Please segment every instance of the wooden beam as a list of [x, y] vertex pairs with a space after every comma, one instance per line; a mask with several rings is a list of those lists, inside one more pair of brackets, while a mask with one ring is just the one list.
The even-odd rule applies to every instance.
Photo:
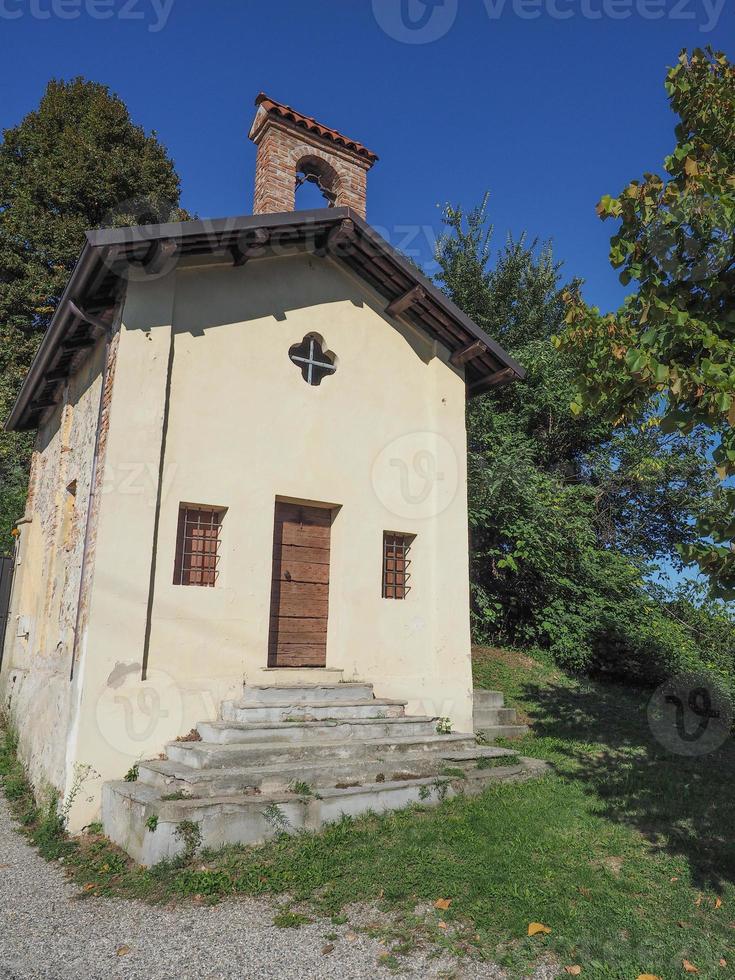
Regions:
[[252, 233], [242, 237], [240, 241], [233, 243], [229, 248], [233, 261], [233, 266], [238, 267], [243, 266], [249, 259], [262, 254], [262, 250], [268, 243], [270, 237], [268, 231], [262, 228], [256, 228]]
[[59, 402], [56, 398], [43, 397], [33, 402], [32, 402], [29, 410], [33, 414], [44, 412], [47, 408], [54, 406]]
[[424, 289], [420, 285], [416, 285], [389, 303], [385, 311], [387, 316], [396, 317], [400, 315], [416, 303], [424, 299], [426, 295]]
[[454, 367], [459, 367], [476, 358], [488, 352], [488, 346], [481, 341], [477, 340], [464, 348], [452, 354], [450, 362]]
[[243, 265], [248, 261], [248, 257], [244, 251], [240, 249], [239, 245], [236, 243], [229, 247], [229, 251], [232, 257], [233, 265], [235, 268]]
[[470, 396], [500, 385], [510, 382], [517, 377], [516, 372], [511, 368], [506, 368], [498, 371], [475, 382], [468, 387], [468, 393]]
[[351, 249], [354, 244], [356, 232], [354, 222], [348, 218], [340, 221], [340, 223], [330, 230], [327, 237], [327, 249], [332, 254], [341, 253], [347, 248]]
[[102, 332], [107, 333], [110, 328], [110, 324], [99, 316], [85, 311], [72, 300], [69, 300], [69, 307], [73, 315]]
[[62, 348], [65, 351], [76, 351], [90, 348], [95, 345], [95, 340], [90, 337], [78, 337], [74, 338], [69, 338], [63, 341]]
[[164, 271], [168, 263], [171, 261], [178, 249], [178, 242], [172, 239], [161, 239], [153, 242], [141, 263], [148, 273], [155, 274]]
[[56, 368], [48, 370], [43, 376], [44, 382], [55, 382], [64, 380], [68, 377], [70, 372], [68, 367], [66, 368]]

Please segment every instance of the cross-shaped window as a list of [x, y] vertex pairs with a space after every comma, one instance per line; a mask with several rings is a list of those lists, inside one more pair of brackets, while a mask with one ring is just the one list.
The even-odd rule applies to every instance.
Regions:
[[332, 374], [336, 371], [335, 356], [331, 352], [323, 350], [321, 339], [315, 335], [311, 334], [305, 336], [302, 342], [291, 347], [289, 351], [289, 358], [301, 370], [302, 376], [309, 385], [319, 385], [324, 377]]

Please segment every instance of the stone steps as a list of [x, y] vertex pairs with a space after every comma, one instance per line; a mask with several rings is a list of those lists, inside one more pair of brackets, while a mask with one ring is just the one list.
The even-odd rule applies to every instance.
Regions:
[[476, 734], [482, 735], [485, 740], [491, 742], [500, 737], [509, 738], [518, 738], [528, 733], [528, 726], [518, 723], [516, 710], [504, 707], [504, 695], [500, 692], [475, 689], [474, 694], [473, 719], [473, 727]]
[[491, 708], [485, 708], [481, 711], [475, 713], [475, 718], [483, 728], [496, 726], [513, 725], [517, 724], [517, 713], [515, 709], [503, 707], [495, 707]]
[[[240, 700], [223, 703], [220, 721], [201, 721], [197, 727], [201, 740], [176, 742], [167, 745], [167, 758], [138, 763], [138, 781], [107, 783], [103, 789], [103, 822], [106, 834], [141, 863], [149, 865], [177, 855], [186, 849], [181, 829], [195, 824], [200, 846], [214, 848], [233, 843], [256, 843], [283, 832], [311, 831], [342, 816], [396, 809], [414, 803], [435, 804], [448, 795], [480, 792], [490, 783], [506, 779], [525, 779], [544, 770], [542, 762], [520, 758], [511, 750], [478, 745], [474, 734], [438, 734], [436, 718], [405, 715], [405, 702], [374, 698], [372, 684], [305, 684], [285, 686], [247, 685]], [[498, 691], [492, 694], [490, 709], [498, 730], [523, 729], [510, 723], [514, 713], [504, 708]]]
[[264, 705], [288, 701], [299, 703], [341, 702], [353, 700], [369, 700], [374, 698], [373, 685], [360, 683], [342, 683], [335, 685], [309, 684], [273, 686], [265, 685], [248, 685], [244, 686], [243, 703]]
[[405, 712], [405, 702], [387, 699], [377, 699], [373, 698], [309, 703], [286, 700], [265, 705], [240, 701], [226, 701], [222, 703], [221, 715], [223, 720], [246, 723], [287, 721], [293, 719], [311, 721], [363, 718], [377, 718], [402, 717]]
[[169, 760], [157, 760], [139, 764], [139, 782], [154, 786], [164, 795], [182, 793], [187, 796], [214, 796], [228, 793], [267, 792], [284, 792], [297, 783], [304, 783], [316, 789], [340, 784], [426, 777], [457, 765], [475, 768], [480, 760], [500, 758], [513, 755], [512, 751], [495, 747], [476, 746], [470, 750], [457, 751], [447, 750], [435, 756], [425, 753], [415, 755], [405, 754], [392, 765], [375, 760], [339, 762], [329, 759], [315, 763], [300, 762], [276, 766], [195, 769], [189, 766]]
[[[283, 833], [315, 830], [346, 815], [355, 816], [369, 812], [379, 813], [415, 804], [431, 805], [459, 794], [473, 795], [483, 791], [490, 783], [512, 779], [526, 779], [543, 773], [547, 766], [537, 760], [523, 759], [518, 764], [476, 771], [467, 777], [432, 775], [414, 779], [368, 783], [347, 787], [324, 788], [316, 794], [276, 793], [260, 795], [228, 795], [166, 801], [161, 801], [155, 788], [145, 784], [122, 782], [106, 783], [103, 789], [103, 808], [106, 833], [141, 864], [150, 865], [178, 856], [185, 848], [178, 830], [181, 824], [196, 824], [201, 846], [212, 849], [232, 844], [254, 844]], [[156, 815], [155, 830], [149, 830], [151, 818]]]
[[290, 722], [265, 722], [257, 723], [226, 721], [199, 723], [197, 729], [203, 741], [216, 744], [279, 743], [286, 742], [290, 743], [319, 740], [336, 740], [345, 741], [353, 738], [370, 739], [415, 736], [428, 736], [436, 734], [438, 719], [427, 717], [402, 717], [388, 719], [346, 718], [335, 720]]
[[196, 768], [218, 768], [247, 765], [252, 766], [277, 765], [301, 761], [307, 762], [322, 759], [347, 761], [352, 760], [398, 758], [407, 753], [414, 754], [420, 752], [434, 753], [439, 752], [448, 744], [457, 749], [470, 748], [476, 744], [475, 735], [436, 735], [392, 736], [370, 739], [327, 740], [299, 742], [222, 744], [206, 742], [169, 743], [167, 750], [168, 758]]

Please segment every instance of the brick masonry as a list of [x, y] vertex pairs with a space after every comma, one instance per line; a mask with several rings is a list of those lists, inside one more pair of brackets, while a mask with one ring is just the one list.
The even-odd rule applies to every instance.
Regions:
[[249, 137], [258, 145], [253, 214], [289, 212], [295, 210], [296, 179], [305, 167], [307, 172], [318, 174], [324, 187], [335, 195], [335, 206], [352, 208], [364, 218], [366, 217], [367, 173], [372, 165], [372, 161], [348, 149], [310, 132], [286, 120], [273, 117], [260, 106]]

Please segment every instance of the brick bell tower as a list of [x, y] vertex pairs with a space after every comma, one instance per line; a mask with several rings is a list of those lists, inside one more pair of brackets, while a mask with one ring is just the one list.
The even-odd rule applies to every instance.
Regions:
[[367, 173], [378, 159], [377, 155], [361, 144], [272, 99], [261, 93], [254, 102], [258, 108], [249, 135], [258, 147], [253, 214], [294, 211], [296, 189], [306, 180], [315, 183], [323, 193], [329, 206], [352, 208], [365, 219], [366, 215]]

